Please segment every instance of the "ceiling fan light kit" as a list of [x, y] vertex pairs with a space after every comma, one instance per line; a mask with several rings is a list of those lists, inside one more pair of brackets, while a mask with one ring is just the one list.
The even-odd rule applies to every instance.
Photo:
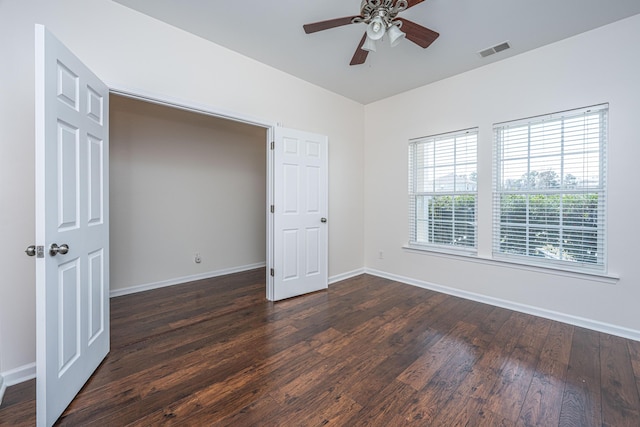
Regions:
[[392, 25], [388, 30], [387, 32], [389, 37], [391, 47], [395, 47], [396, 46], [405, 38], [406, 34], [400, 30], [398, 26], [396, 25]]
[[440, 34], [413, 22], [402, 18], [397, 18], [399, 13], [424, 1], [425, 0], [362, 0], [360, 15], [333, 19], [304, 25], [304, 30], [308, 34], [344, 25], [362, 23], [367, 25], [366, 31], [357, 48], [350, 65], [364, 64], [369, 51], [376, 52], [376, 41], [382, 39], [387, 33], [391, 47], [395, 47], [405, 38], [424, 48], [428, 47]]
[[368, 37], [366, 37], [366, 39], [364, 43], [361, 48], [363, 50], [370, 52], [375, 52], [376, 50], [376, 42], [370, 38]]
[[385, 22], [379, 17], [374, 17], [369, 24], [366, 31], [369, 39], [376, 41], [381, 39], [385, 35], [386, 26]]

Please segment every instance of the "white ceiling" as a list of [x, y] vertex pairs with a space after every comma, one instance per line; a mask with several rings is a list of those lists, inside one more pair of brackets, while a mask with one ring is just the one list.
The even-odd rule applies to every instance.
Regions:
[[[377, 52], [370, 53], [365, 64], [351, 67], [349, 63], [366, 28], [364, 24], [353, 24], [308, 35], [302, 29], [303, 24], [359, 14], [361, 0], [112, 0], [302, 79], [364, 104], [372, 102], [536, 48], [610, 23], [640, 13], [640, 0], [427, 0], [403, 12], [399, 15], [440, 33], [440, 37], [426, 50], [406, 40], [392, 50], [386, 43], [379, 43]], [[508, 40], [512, 48], [482, 59], [476, 52]]]

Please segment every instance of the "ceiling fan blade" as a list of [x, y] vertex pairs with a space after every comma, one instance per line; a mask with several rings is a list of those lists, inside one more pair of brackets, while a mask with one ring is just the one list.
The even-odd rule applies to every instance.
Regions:
[[438, 38], [440, 34], [436, 32], [406, 19], [400, 18], [396, 19], [402, 22], [401, 30], [406, 34], [406, 39], [407, 39], [424, 48], [428, 47]]
[[408, 0], [408, 4], [407, 9], [417, 5], [418, 4], [422, 3], [425, 0]]
[[359, 65], [365, 63], [366, 60], [368, 55], [369, 51], [361, 49], [366, 40], [367, 34], [365, 33], [362, 38], [356, 50], [350, 63], [351, 66], [355, 65]]
[[305, 33], [309, 34], [337, 27], [346, 25], [351, 24], [353, 19], [359, 16], [359, 15], [354, 16], [339, 18], [307, 24], [303, 25]]

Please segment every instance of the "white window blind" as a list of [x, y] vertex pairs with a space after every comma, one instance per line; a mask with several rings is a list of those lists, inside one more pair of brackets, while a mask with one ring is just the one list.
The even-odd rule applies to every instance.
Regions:
[[414, 246], [428, 246], [435, 248], [475, 251], [477, 234], [476, 230], [477, 186], [477, 142], [478, 128], [466, 130], [411, 140], [409, 146], [409, 217], [410, 232], [409, 245]]
[[577, 271], [606, 271], [606, 198], [606, 148], [608, 104], [494, 125], [494, 146], [496, 157], [494, 164], [493, 239], [493, 257], [510, 257], [529, 264], [554, 266]]

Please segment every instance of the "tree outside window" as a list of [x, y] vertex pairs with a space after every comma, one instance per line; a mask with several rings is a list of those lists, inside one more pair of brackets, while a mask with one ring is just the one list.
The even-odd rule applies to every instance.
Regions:
[[608, 107], [604, 105], [511, 123], [505, 123], [494, 126], [496, 157], [494, 176], [494, 256], [512, 256], [531, 260], [535, 263], [546, 262], [567, 266], [572, 269], [589, 268], [604, 269], [605, 219], [605, 150]]

